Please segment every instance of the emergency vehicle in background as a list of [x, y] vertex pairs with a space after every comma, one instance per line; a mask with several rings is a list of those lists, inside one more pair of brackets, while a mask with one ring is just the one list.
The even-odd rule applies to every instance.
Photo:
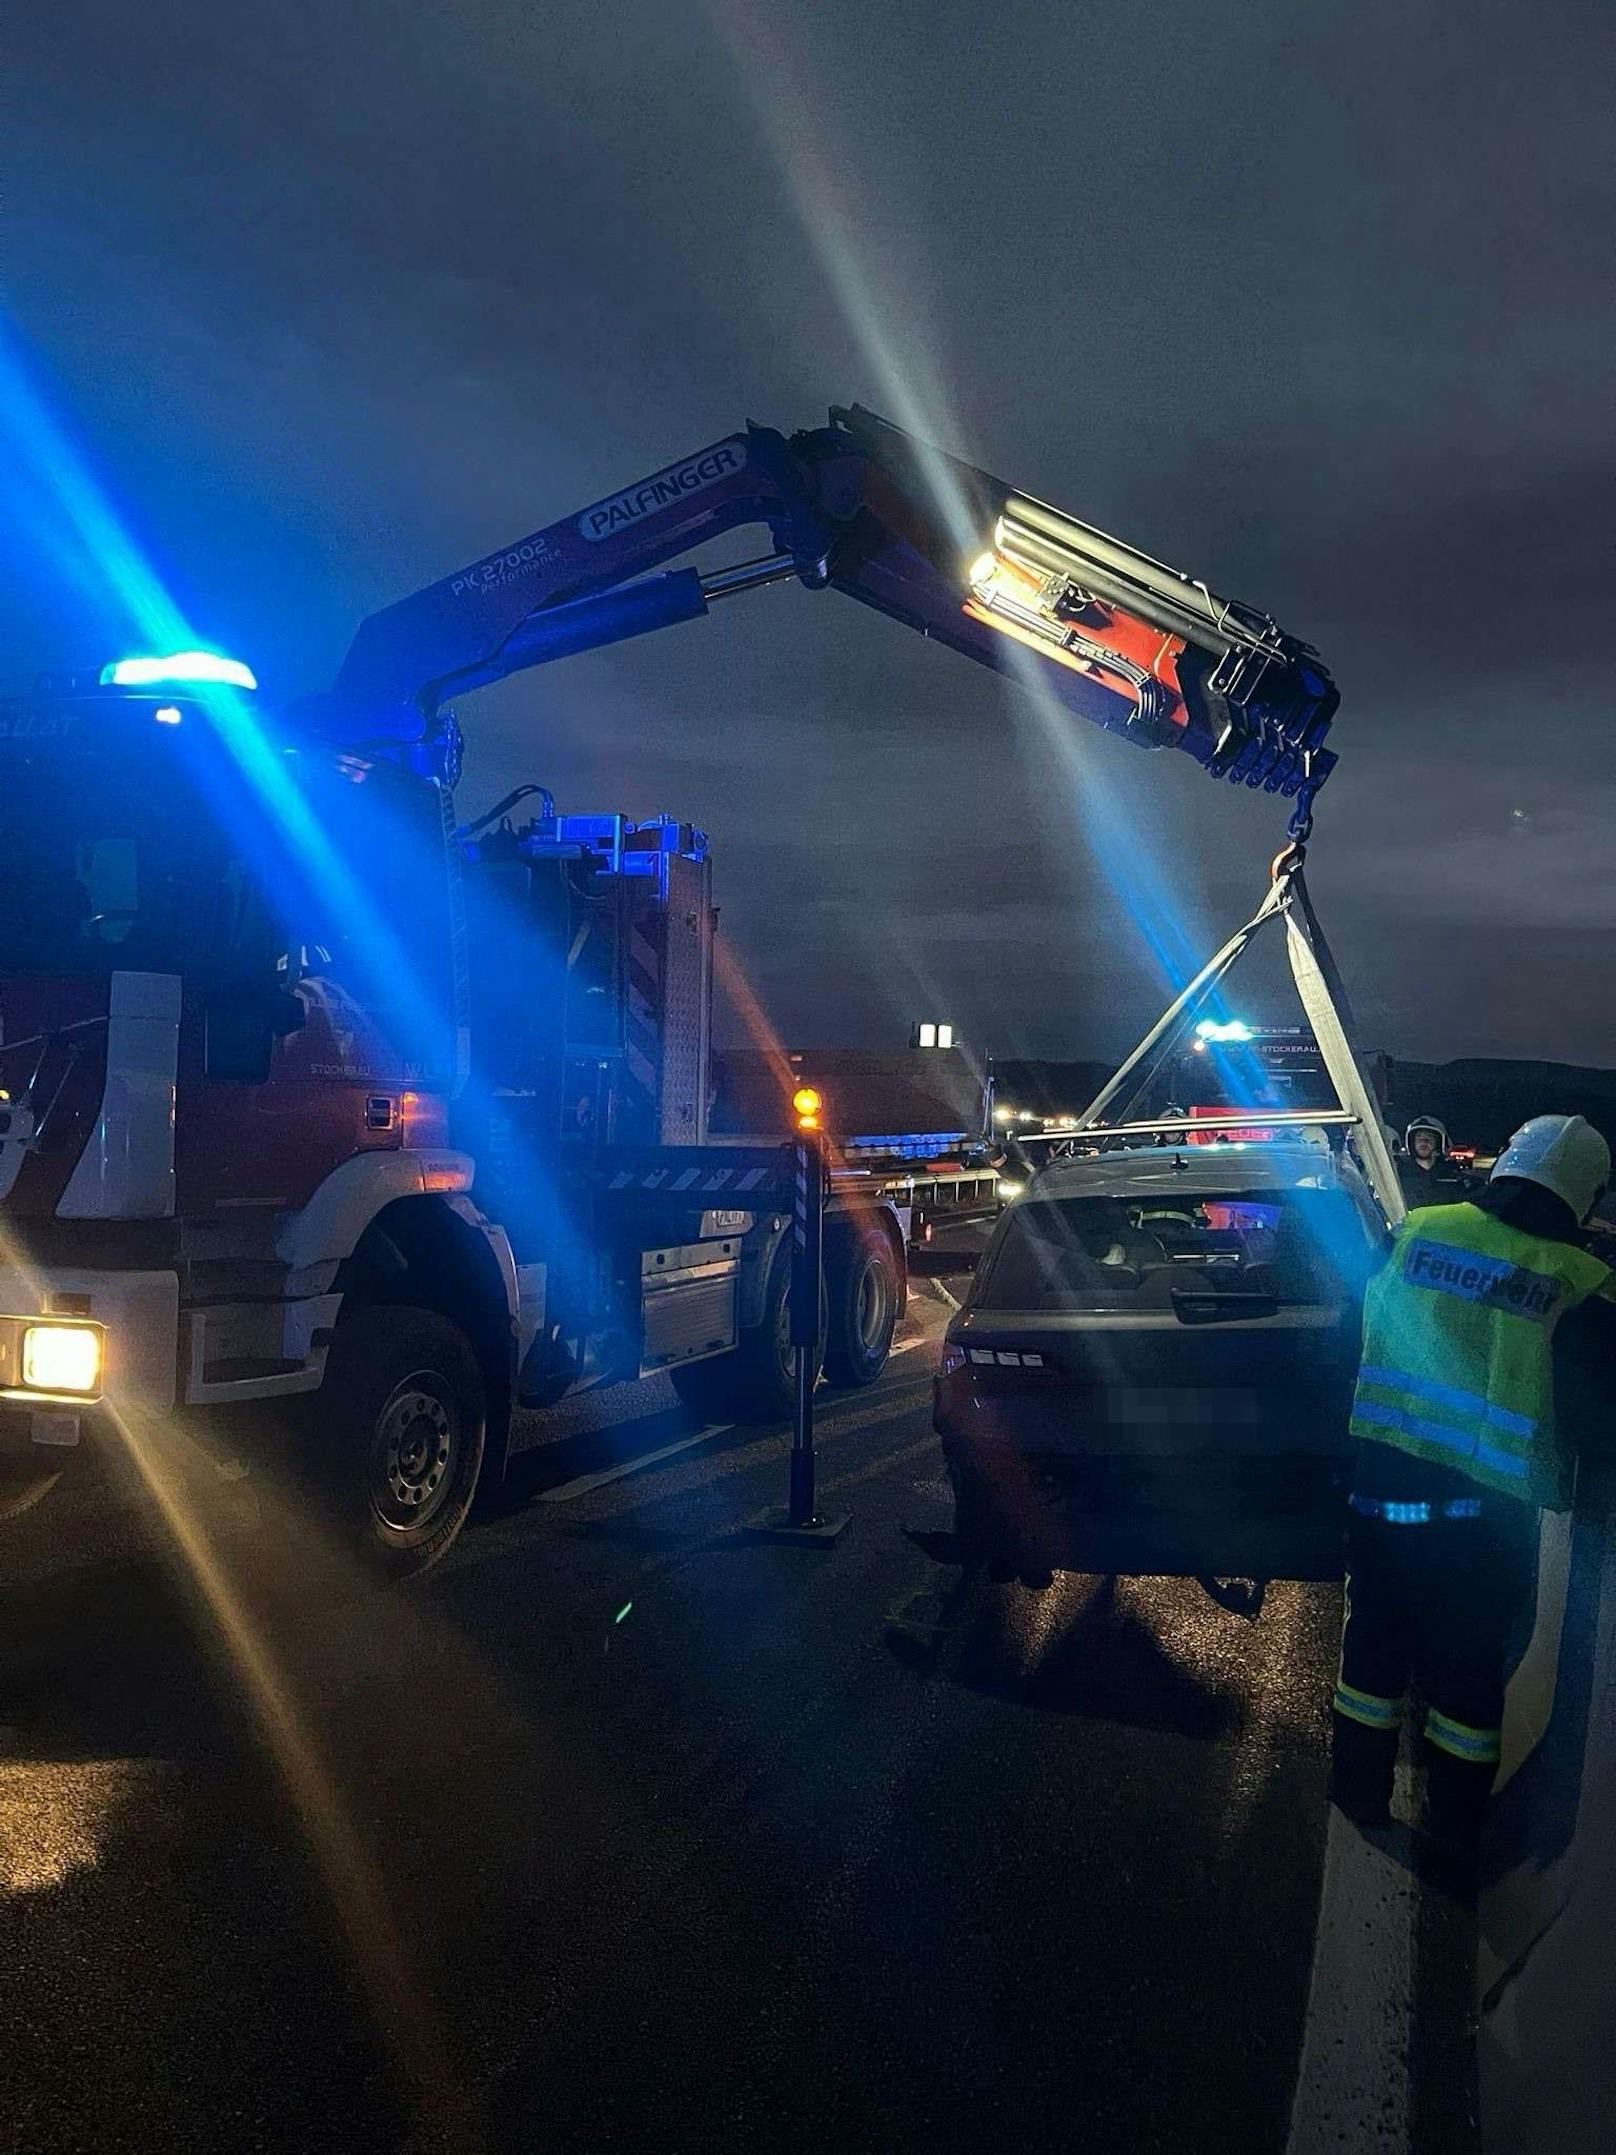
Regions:
[[[1274, 1125], [1261, 1123], [1239, 1128], [1228, 1127], [1227, 1116], [1241, 1109], [1285, 1111], [1313, 1108], [1331, 1112], [1340, 1105], [1336, 1086], [1312, 1031], [1306, 1026], [1261, 1026], [1243, 1020], [1206, 1018], [1197, 1023], [1191, 1037], [1170, 1062], [1159, 1083], [1191, 1122], [1218, 1119], [1222, 1127], [1191, 1136], [1191, 1142], [1269, 1142], [1275, 1137]], [[1385, 1057], [1361, 1056], [1360, 1064], [1378, 1105], [1385, 1110]]]
[[[992, 1072], [977, 1056], [955, 1043], [949, 1038], [943, 1046], [919, 1044], [900, 1051], [786, 1050], [785, 1061], [794, 1088], [805, 1087], [821, 1100], [824, 1126], [833, 1134], [838, 1160], [832, 1187], [848, 1188], [857, 1180], [864, 1192], [897, 1199], [907, 1208], [911, 1248], [948, 1240], [954, 1230], [982, 1226], [998, 1216], [1001, 1183], [994, 1161]], [[778, 1058], [764, 1052], [729, 1050], [715, 1056], [712, 1128], [716, 1135], [736, 1137], [773, 1128], [778, 1119], [781, 1078]]]
[[[711, 858], [703, 832], [676, 818], [563, 812], [535, 785], [470, 824], [456, 818], [461, 735], [449, 699], [523, 669], [702, 615], [721, 598], [781, 580], [837, 590], [998, 671], [1033, 676], [1069, 710], [1145, 745], [1179, 747], [1216, 777], [1308, 800], [1334, 761], [1322, 744], [1337, 697], [1317, 658], [1267, 619], [854, 409], [792, 438], [752, 426], [435, 584], [362, 624], [331, 692], [274, 714], [257, 707], [249, 669], [212, 651], [158, 652], [52, 678], [0, 707], [0, 1511], [32, 1504], [83, 1440], [113, 1428], [129, 1443], [176, 1419], [224, 1446], [275, 1442], [295, 1457], [336, 1527], [388, 1574], [418, 1571], [450, 1545], [478, 1489], [504, 1477], [513, 1411], [594, 1377], [664, 1370], [700, 1411], [769, 1416], [787, 1408], [791, 1100], [807, 1067], [783, 1059], [723, 1140], [713, 1130]], [[939, 1178], [991, 1172], [963, 1156], [905, 1158], [900, 1126], [846, 1129], [826, 1218], [824, 1371], [833, 1382], [866, 1384], [880, 1372], [904, 1296], [906, 1246]], [[767, 525], [770, 553], [716, 573], [658, 566], [726, 530]], [[915, 1136], [971, 1134], [956, 1114]]]

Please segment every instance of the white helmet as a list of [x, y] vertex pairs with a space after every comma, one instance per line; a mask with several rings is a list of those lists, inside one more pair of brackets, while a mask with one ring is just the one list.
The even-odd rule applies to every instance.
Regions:
[[1415, 1133], [1424, 1130], [1434, 1134], [1438, 1142], [1439, 1153], [1445, 1157], [1449, 1149], [1449, 1136], [1445, 1125], [1434, 1116], [1422, 1115], [1414, 1118], [1407, 1126], [1404, 1139], [1405, 1149], [1412, 1153], [1412, 1143]]
[[1586, 1219], [1609, 1183], [1612, 1157], [1605, 1139], [1582, 1116], [1548, 1115], [1531, 1118], [1516, 1132], [1493, 1166], [1490, 1179], [1512, 1177], [1531, 1181], [1551, 1191], [1569, 1206], [1579, 1223]]

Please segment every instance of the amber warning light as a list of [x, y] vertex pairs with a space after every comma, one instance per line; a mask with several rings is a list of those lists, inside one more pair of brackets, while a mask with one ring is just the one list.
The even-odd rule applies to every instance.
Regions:
[[823, 1104], [821, 1095], [815, 1088], [805, 1086], [798, 1089], [793, 1096], [792, 1104], [799, 1130], [812, 1131], [820, 1129], [820, 1117]]

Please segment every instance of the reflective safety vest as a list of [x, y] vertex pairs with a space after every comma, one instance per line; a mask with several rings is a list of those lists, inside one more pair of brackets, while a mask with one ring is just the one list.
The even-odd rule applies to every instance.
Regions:
[[1563, 1455], [1554, 1422], [1553, 1337], [1559, 1318], [1611, 1281], [1611, 1267], [1578, 1247], [1520, 1231], [1469, 1203], [1414, 1210], [1404, 1221], [1386, 1264], [1366, 1291], [1363, 1353], [1352, 1410], [1351, 1433], [1457, 1470], [1476, 1483], [1534, 1505], [1561, 1509], [1570, 1501], [1571, 1461]]

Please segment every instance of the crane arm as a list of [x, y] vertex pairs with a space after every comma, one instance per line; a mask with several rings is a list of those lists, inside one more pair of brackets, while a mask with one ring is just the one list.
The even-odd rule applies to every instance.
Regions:
[[[1339, 698], [1330, 677], [1309, 647], [1283, 634], [1272, 620], [856, 407], [832, 409], [828, 426], [789, 436], [750, 426], [447, 577], [365, 620], [346, 656], [324, 716], [350, 738], [420, 738], [446, 698], [541, 663], [702, 615], [719, 599], [776, 580], [838, 590], [978, 662], [1048, 692], [1063, 708], [1145, 745], [1181, 748], [1216, 777], [1310, 799], [1336, 760], [1322, 745]], [[772, 552], [729, 570], [663, 566], [728, 531], [765, 526]]]

